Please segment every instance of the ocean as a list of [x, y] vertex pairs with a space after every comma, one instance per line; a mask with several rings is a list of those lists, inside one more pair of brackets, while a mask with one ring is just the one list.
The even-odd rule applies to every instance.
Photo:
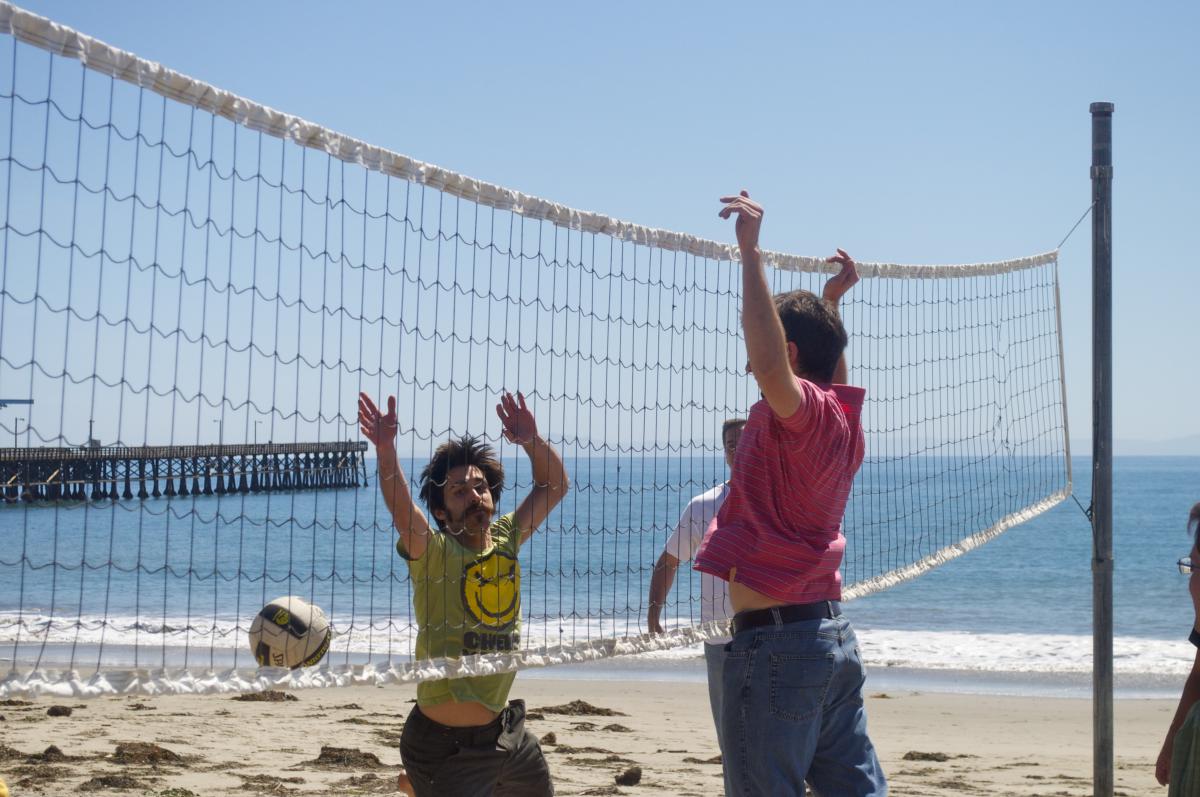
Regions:
[[[1081, 507], [1071, 498], [1045, 513], [1007, 531], [994, 540], [911, 581], [844, 605], [862, 644], [872, 690], [896, 689], [1085, 697], [1091, 695], [1092, 619], [1091, 527]], [[1114, 462], [1114, 662], [1117, 697], [1177, 697], [1196, 653], [1186, 640], [1195, 619], [1185, 576], [1180, 574], [1175, 563], [1192, 549], [1185, 522], [1192, 505], [1200, 500], [1200, 457], [1117, 457]], [[1075, 498], [1084, 508], [1090, 504], [1091, 458], [1074, 458]]]
[[[373, 489], [157, 500], [67, 506], [0, 506], [0, 661], [16, 658], [19, 668], [68, 664], [84, 671], [102, 659], [106, 666], [250, 666], [245, 630], [259, 607], [278, 595], [299, 594], [323, 607], [337, 630], [329, 660], [345, 664], [408, 656], [414, 636], [406, 568], [394, 553], [384, 511]], [[1079, 505], [1069, 500], [977, 549], [909, 582], [846, 604], [846, 611], [859, 633], [873, 688], [1065, 695], [1090, 695], [1092, 591], [1090, 526]], [[610, 469], [600, 479], [576, 462], [576, 491], [522, 551], [525, 644], [576, 642], [643, 632], [649, 570], [687, 497], [720, 478], [716, 463]], [[1190, 506], [1200, 498], [1200, 457], [1117, 457], [1114, 477], [1115, 643], [1118, 696], [1176, 696], [1195, 653], [1185, 640], [1193, 619], [1186, 581], [1174, 564], [1191, 549], [1184, 523]], [[524, 677], [704, 679], [700, 649], [694, 646], [600, 662], [529, 671]], [[681, 569], [674, 592], [675, 622], [687, 622], [698, 602], [699, 580]], [[1076, 458], [1074, 466], [1078, 502], [1088, 505], [1090, 467], [1087, 458]], [[586, 527], [569, 519], [591, 517]], [[500, 506], [511, 508], [513, 490]]]

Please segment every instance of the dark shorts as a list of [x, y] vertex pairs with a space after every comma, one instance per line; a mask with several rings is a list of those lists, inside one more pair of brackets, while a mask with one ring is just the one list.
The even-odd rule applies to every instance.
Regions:
[[400, 751], [405, 768], [418, 797], [550, 797], [554, 792], [548, 767], [537, 740], [524, 726], [525, 708], [523, 700], [513, 700], [489, 725], [465, 728], [449, 727], [428, 719], [416, 705], [405, 722], [400, 743]]

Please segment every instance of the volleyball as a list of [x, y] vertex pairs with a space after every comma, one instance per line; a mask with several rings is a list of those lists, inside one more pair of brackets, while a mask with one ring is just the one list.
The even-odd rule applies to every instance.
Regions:
[[261, 610], [252, 622], [249, 633], [249, 644], [259, 666], [287, 667], [293, 669], [315, 665], [323, 658], [329, 648], [332, 632], [323, 611], [297, 596], [284, 596], [271, 601]]

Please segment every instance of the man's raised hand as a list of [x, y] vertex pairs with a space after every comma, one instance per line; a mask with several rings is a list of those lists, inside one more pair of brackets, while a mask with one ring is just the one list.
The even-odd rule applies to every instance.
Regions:
[[726, 205], [718, 214], [723, 219], [728, 219], [731, 214], [737, 213], [735, 229], [739, 247], [743, 260], [757, 254], [762, 217], [764, 212], [762, 207], [750, 199], [748, 191], [742, 190], [738, 196], [724, 196], [719, 200]]
[[502, 424], [504, 437], [511, 443], [523, 445], [534, 439], [538, 433], [535, 419], [532, 413], [528, 408], [523, 394], [518, 392], [515, 398], [510, 392], [506, 391], [501, 398], [501, 403], [495, 407]]
[[841, 271], [836, 275], [830, 278], [824, 286], [822, 297], [836, 306], [842, 298], [859, 280], [855, 261], [845, 250], [838, 248], [835, 255], [827, 258], [825, 262], [841, 264]]
[[382, 445], [394, 445], [398, 427], [395, 396], [389, 396], [387, 401], [388, 411], [386, 415], [382, 414], [371, 398], [366, 393], [360, 393], [358, 404], [359, 412], [358, 418], [363, 435], [378, 449]]

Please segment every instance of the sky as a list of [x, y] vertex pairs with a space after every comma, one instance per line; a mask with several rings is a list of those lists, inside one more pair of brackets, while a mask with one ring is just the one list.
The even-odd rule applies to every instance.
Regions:
[[[1193, 143], [1200, 121], [1194, 78], [1200, 71], [1200, 50], [1193, 45], [1200, 17], [1196, 4], [1044, 3], [762, 3], [748, 9], [712, 3], [343, 3], [335, 8], [319, 3], [90, 3], [25, 1], [24, 7], [206, 82], [417, 159], [564, 204], [648, 225], [731, 242], [733, 226], [717, 218], [718, 197], [745, 187], [764, 205], [763, 247], [804, 255], [825, 255], [842, 246], [862, 261], [946, 264], [1008, 259], [1055, 249], [1090, 203], [1090, 102], [1114, 102], [1114, 419], [1118, 441], [1184, 441], [1200, 454], [1200, 381], [1194, 328], [1200, 277], [1189, 241], [1200, 201], [1193, 188], [1200, 161]], [[1073, 440], [1086, 441], [1091, 429], [1091, 259], [1089, 218], [1063, 246], [1060, 260], [1068, 407]]]

